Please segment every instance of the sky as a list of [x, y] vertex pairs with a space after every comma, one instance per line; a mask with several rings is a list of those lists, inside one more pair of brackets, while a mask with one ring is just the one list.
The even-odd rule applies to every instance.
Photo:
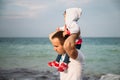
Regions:
[[81, 32], [81, 36], [84, 37], [120, 37], [120, 0], [0, 0], [0, 37], [48, 37], [48, 35], [56, 30], [56, 28], [64, 25], [64, 19], [63, 12], [68, 8], [77, 7], [82, 8], [82, 15], [79, 21], [78, 22], [79, 27], [80, 25]]

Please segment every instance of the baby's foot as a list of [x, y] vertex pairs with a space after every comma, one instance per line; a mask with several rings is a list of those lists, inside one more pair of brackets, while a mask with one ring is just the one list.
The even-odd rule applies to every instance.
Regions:
[[61, 63], [58, 69], [58, 71], [62, 72], [68, 69], [68, 64], [67, 64], [63, 62], [64, 63]]
[[48, 66], [58, 68], [59, 67], [59, 63], [56, 61], [51, 61], [53, 62], [48, 62]]

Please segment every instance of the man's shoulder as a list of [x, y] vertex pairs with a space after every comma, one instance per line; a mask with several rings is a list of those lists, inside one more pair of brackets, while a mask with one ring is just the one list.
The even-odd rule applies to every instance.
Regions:
[[78, 50], [78, 55], [77, 60], [81, 61], [79, 62], [84, 62], [84, 57], [85, 59], [83, 52], [80, 50]]

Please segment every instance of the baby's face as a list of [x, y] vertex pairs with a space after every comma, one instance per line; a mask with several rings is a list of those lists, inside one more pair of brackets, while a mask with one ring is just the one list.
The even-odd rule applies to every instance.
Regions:
[[66, 13], [64, 13], [64, 23], [66, 20]]
[[64, 47], [63, 49], [63, 44], [62, 46], [58, 38], [55, 38], [51, 40], [53, 46], [55, 51], [59, 54], [64, 54], [65, 52]]

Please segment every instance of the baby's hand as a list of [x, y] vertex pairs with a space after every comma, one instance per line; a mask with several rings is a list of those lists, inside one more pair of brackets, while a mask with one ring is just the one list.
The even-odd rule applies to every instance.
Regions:
[[60, 31], [60, 30], [59, 26], [56, 30], [59, 31]]
[[64, 27], [64, 32], [67, 32], [68, 31], [67, 27]]
[[64, 37], [66, 35], [70, 35], [70, 32], [65, 26], [64, 31]]

